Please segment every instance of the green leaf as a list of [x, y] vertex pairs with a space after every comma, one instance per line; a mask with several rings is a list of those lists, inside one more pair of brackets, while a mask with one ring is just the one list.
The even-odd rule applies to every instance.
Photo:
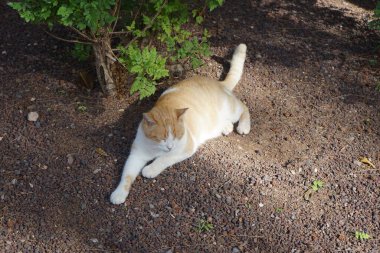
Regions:
[[143, 21], [144, 25], [150, 25], [151, 24], [151, 20], [150, 17], [149, 17], [145, 15], [143, 15]]
[[23, 10], [23, 6], [22, 3], [18, 2], [9, 2], [8, 5], [15, 10], [21, 12], [19, 11]]
[[197, 9], [193, 9], [195, 10], [192, 10], [192, 16], [194, 19], [197, 15], [199, 11]]
[[224, 0], [207, 0], [206, 3], [209, 8], [210, 11], [212, 11], [223, 4]]
[[197, 16], [196, 18], [196, 22], [197, 24], [201, 24], [203, 21], [204, 20], [202, 16]]
[[131, 73], [133, 73], [137, 74], [142, 72], [143, 70], [143, 68], [142, 67], [138, 65], [135, 65], [133, 66], [129, 69]]
[[73, 10], [63, 5], [63, 6], [60, 7], [57, 11], [57, 15], [64, 17], [66, 17], [73, 13]]
[[370, 237], [371, 236], [367, 233], [359, 231], [356, 231], [355, 234], [356, 239], [361, 240], [368, 240]]
[[196, 227], [196, 231], [200, 233], [203, 233], [208, 232], [214, 228], [213, 224], [211, 222], [201, 219]]
[[317, 191], [323, 187], [324, 186], [324, 182], [320, 180], [316, 180], [314, 181], [313, 182], [311, 188], [315, 191]]
[[88, 59], [90, 55], [92, 48], [90, 45], [86, 45], [77, 43], [75, 44], [74, 45], [74, 49], [73, 47], [72, 53], [73, 57], [74, 57], [81, 61], [84, 61]]
[[147, 97], [153, 95], [156, 90], [155, 84], [157, 84], [153, 81], [149, 81], [147, 78], [139, 76], [137, 76], [131, 87], [130, 92], [132, 94], [136, 92], [139, 92], [139, 96], [140, 100]]
[[195, 69], [201, 66], [202, 66], [203, 62], [201, 59], [194, 57], [192, 58], [191, 59], [191, 63], [193, 68]]

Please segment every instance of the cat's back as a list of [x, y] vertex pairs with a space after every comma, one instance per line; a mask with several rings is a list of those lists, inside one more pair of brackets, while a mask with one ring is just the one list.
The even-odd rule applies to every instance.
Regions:
[[161, 96], [158, 101], [158, 103], [167, 101], [173, 102], [177, 101], [181, 104], [188, 104], [190, 105], [195, 103], [197, 104], [201, 103], [202, 104], [204, 103], [213, 106], [210, 103], [219, 101], [226, 91], [224, 87], [218, 81], [205, 77], [199, 76], [195, 76], [188, 79], [186, 79], [180, 82], [166, 90]]
[[194, 76], [194, 77], [184, 80], [166, 90], [159, 99], [156, 104], [157, 107], [168, 107], [174, 109], [188, 108], [184, 117], [184, 119], [188, 128], [197, 139], [200, 144], [211, 137], [217, 137], [220, 133], [220, 126], [223, 121], [223, 116], [220, 112], [225, 110], [228, 98], [230, 92], [217, 81], [206, 77]]

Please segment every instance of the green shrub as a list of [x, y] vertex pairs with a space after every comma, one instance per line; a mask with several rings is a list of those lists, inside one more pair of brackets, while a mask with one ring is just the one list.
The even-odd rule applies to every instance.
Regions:
[[111, 70], [111, 66], [118, 61], [125, 67], [127, 71], [135, 77], [130, 89], [130, 93], [139, 92], [141, 99], [151, 95], [155, 92], [158, 79], [168, 76], [166, 62], [189, 61], [193, 68], [199, 67], [202, 63], [202, 57], [210, 55], [207, 39], [209, 36], [207, 30], [203, 31], [202, 35], [195, 35], [190, 28], [189, 23], [199, 25], [203, 22], [206, 10], [211, 11], [222, 4], [224, 0], [206, 0], [193, 2], [181, 0], [149, 0], [145, 1], [131, 0], [99, 0], [95, 1], [83, 0], [23, 0], [9, 3], [12, 8], [18, 11], [21, 17], [28, 22], [46, 24], [50, 29], [55, 25], [62, 25], [72, 30], [77, 37], [73, 39], [66, 38], [63, 40], [76, 43], [72, 54], [82, 60], [89, 56], [91, 47], [94, 55], [97, 75], [99, 83], [105, 93], [114, 94], [116, 90], [115, 78]]
[[380, 30], [380, 1], [378, 1], [376, 7], [374, 11], [373, 19], [369, 24], [369, 26], [371, 29]]

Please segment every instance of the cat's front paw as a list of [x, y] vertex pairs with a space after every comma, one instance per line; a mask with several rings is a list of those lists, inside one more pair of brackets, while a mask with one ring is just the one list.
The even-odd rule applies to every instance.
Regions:
[[111, 203], [114, 204], [120, 204], [124, 203], [129, 193], [130, 192], [128, 192], [121, 188], [118, 188], [111, 194], [110, 199]]
[[237, 128], [237, 132], [242, 135], [244, 134], [248, 134], [250, 131], [250, 122], [248, 121], [240, 121]]
[[161, 171], [151, 165], [148, 165], [144, 167], [142, 171], [142, 175], [147, 178], [154, 178], [159, 175]]

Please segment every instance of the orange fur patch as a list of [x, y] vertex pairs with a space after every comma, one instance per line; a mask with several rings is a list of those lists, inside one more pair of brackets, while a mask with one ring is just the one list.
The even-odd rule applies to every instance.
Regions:
[[157, 141], [165, 140], [169, 134], [169, 128], [170, 128], [174, 137], [178, 139], [182, 138], [184, 131], [183, 123], [181, 114], [179, 118], [178, 115], [177, 108], [171, 108], [164, 106], [164, 107], [157, 105], [151, 110], [146, 114], [154, 123], [150, 123], [145, 120], [143, 122], [143, 129], [146, 136], [151, 139]]
[[129, 192], [130, 188], [131, 188], [132, 180], [131, 176], [126, 176], [125, 180], [126, 178], [126, 181], [124, 187], [125, 191]]
[[[169, 126], [172, 131], [174, 137], [180, 139], [184, 133], [184, 124], [193, 136], [197, 136], [201, 132], [209, 132], [213, 130], [218, 122], [218, 117], [224, 104], [227, 103], [232, 110], [236, 110], [236, 103], [237, 99], [233, 96], [229, 96], [230, 91], [226, 92], [226, 87], [220, 82], [204, 77], [196, 76], [180, 82], [171, 88], [175, 90], [162, 95], [158, 100], [155, 105], [144, 117], [148, 117], [153, 122], [148, 122], [144, 118], [142, 127], [146, 136], [151, 139], [157, 141], [164, 140], [167, 138]], [[203, 118], [198, 116], [203, 114]]]

